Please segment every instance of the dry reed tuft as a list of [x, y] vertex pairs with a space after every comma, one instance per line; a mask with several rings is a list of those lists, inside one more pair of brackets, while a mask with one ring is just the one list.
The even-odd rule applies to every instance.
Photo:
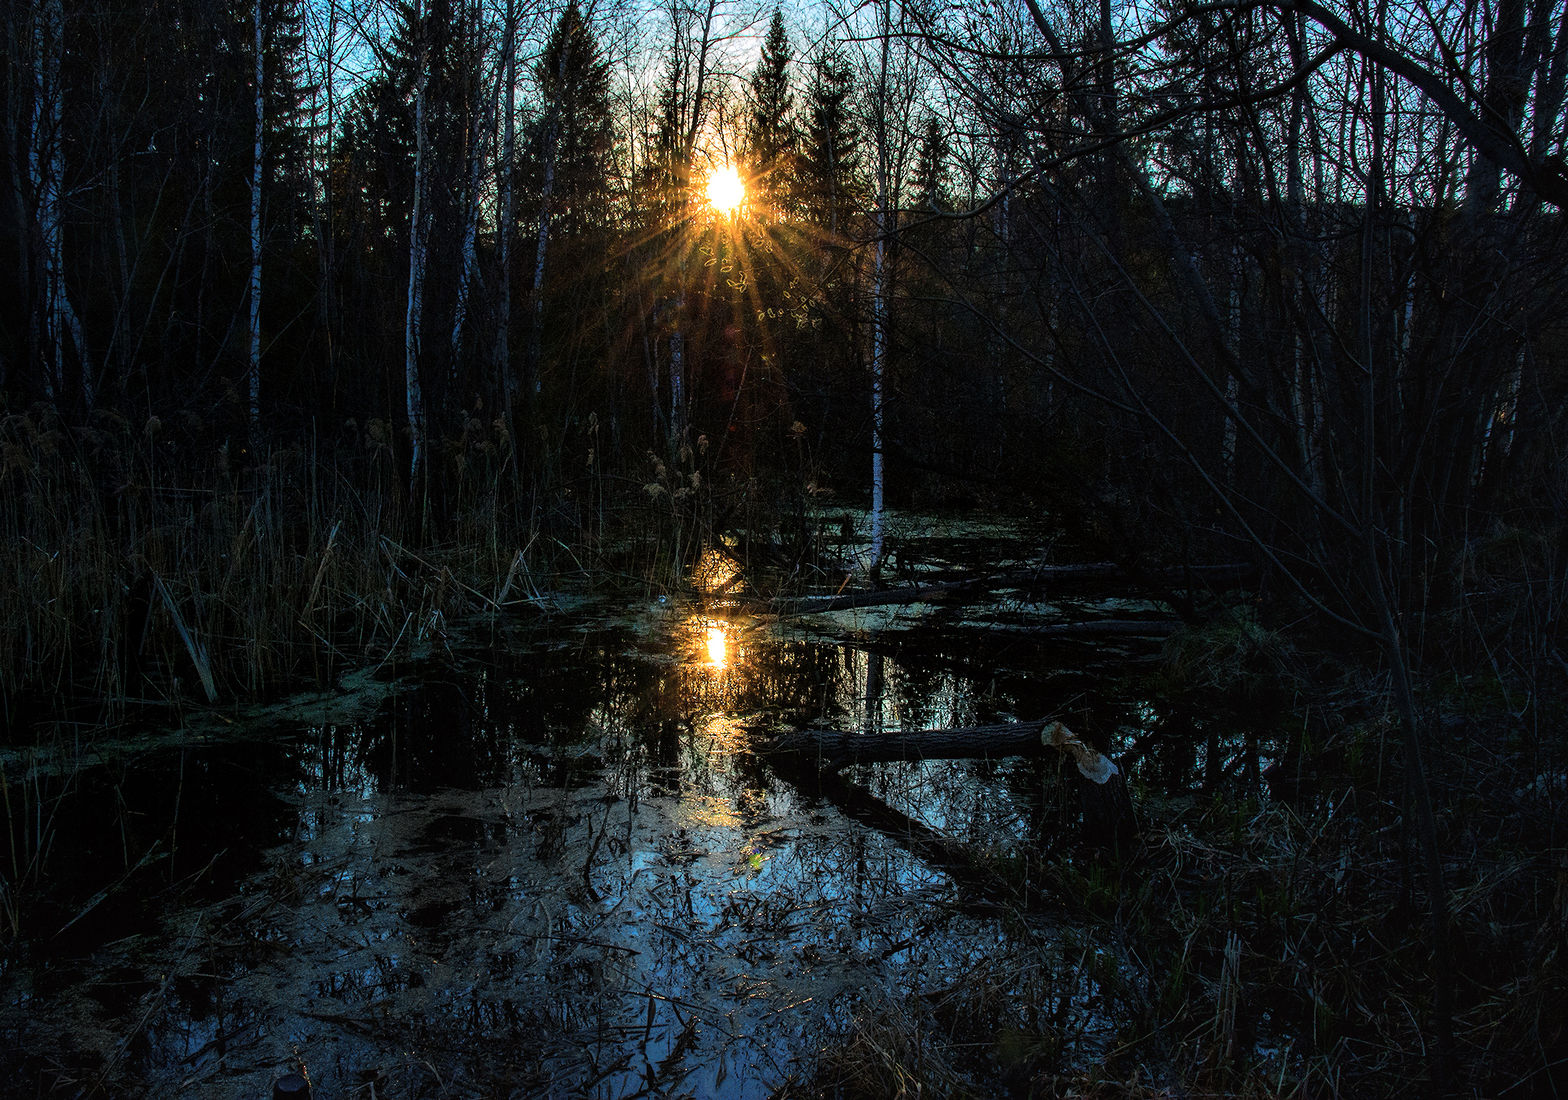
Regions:
[[[12, 726], [29, 724], [31, 709], [51, 710], [50, 700], [90, 697], [114, 711], [130, 702], [258, 697], [301, 682], [329, 682], [347, 662], [373, 656], [471, 608], [527, 542], [529, 515], [506, 502], [514, 498], [502, 445], [471, 423], [445, 469], [443, 521], [407, 502], [384, 425], [372, 424], [361, 445], [326, 456], [299, 445], [244, 459], [154, 416], [138, 430], [112, 415], [96, 417], [88, 430], [66, 431], [51, 410], [42, 407], [0, 420], [0, 703]], [[439, 526], [449, 538], [437, 543], [426, 535]], [[417, 556], [386, 549], [417, 544]]]

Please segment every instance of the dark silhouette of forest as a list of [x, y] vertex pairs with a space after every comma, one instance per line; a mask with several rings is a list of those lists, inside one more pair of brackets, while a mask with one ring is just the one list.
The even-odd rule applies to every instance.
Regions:
[[[721, 0], [644, 7], [516, 0], [21, 0], [5, 9], [0, 225], [0, 713], [17, 725], [60, 701], [256, 697], [333, 675], [434, 620], [489, 609], [548, 575], [674, 588], [702, 548], [723, 539], [751, 567], [810, 582], [826, 530], [843, 509], [894, 506], [1049, 516], [1060, 558], [1112, 562], [1162, 591], [1196, 640], [1177, 662], [1190, 706], [1284, 709], [1272, 794], [1307, 813], [1331, 789], [1378, 801], [1394, 882], [1365, 885], [1356, 903], [1399, 910], [1400, 961], [1437, 1090], [1503, 1081], [1514, 1056], [1523, 1094], [1563, 1081], [1565, 911], [1550, 882], [1561, 873], [1568, 523], [1565, 95], [1568, 31], [1561, 0], [1450, 7], [1373, 2], [897, 4], [782, 12]], [[1237, 563], [1254, 570], [1244, 597], [1168, 581], [1170, 570]], [[707, 171], [730, 162], [747, 182], [746, 203], [726, 214], [705, 201]], [[1470, 951], [1508, 961], [1510, 997], [1443, 961]], [[855, 583], [876, 584], [889, 551], [878, 520]], [[1350, 1032], [1333, 1009], [1319, 1052]], [[1518, 1046], [1487, 1039], [1507, 1019]]]

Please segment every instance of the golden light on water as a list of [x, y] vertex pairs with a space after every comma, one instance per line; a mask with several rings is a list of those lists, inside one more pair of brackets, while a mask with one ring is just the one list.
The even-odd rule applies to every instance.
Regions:
[[740, 583], [739, 573], [733, 561], [715, 549], [709, 547], [703, 554], [693, 571], [692, 580], [696, 588], [707, 596], [721, 595], [737, 588]]
[[726, 165], [712, 170], [709, 175], [706, 188], [707, 201], [715, 210], [726, 215], [734, 212], [745, 199], [745, 186], [734, 166]]
[[708, 623], [705, 629], [705, 642], [708, 666], [716, 670], [723, 670], [727, 665], [728, 659], [726, 634], [722, 625], [715, 623]]

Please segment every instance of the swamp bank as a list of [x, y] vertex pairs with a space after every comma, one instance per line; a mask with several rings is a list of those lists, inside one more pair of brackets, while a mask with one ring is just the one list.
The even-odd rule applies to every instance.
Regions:
[[[265, 1096], [279, 1075], [302, 1072], [321, 1096], [1397, 1096], [1429, 1076], [1438, 1011], [1395, 715], [1380, 673], [1358, 657], [1314, 650], [1265, 625], [1246, 572], [1130, 577], [1124, 567], [1059, 560], [1052, 528], [1035, 520], [891, 514], [900, 553], [881, 593], [848, 598], [840, 565], [861, 547], [867, 517], [845, 507], [819, 513], [811, 578], [778, 588], [784, 543], [747, 546], [670, 523], [589, 555], [541, 529], [520, 546], [404, 542], [368, 532], [364, 510], [327, 510], [291, 536], [270, 525], [264, 496], [195, 506], [188, 527], [149, 534], [135, 571], [154, 574], [135, 688], [14, 695], [3, 763], [6, 824], [0, 1071], [29, 1095]], [[1430, 770], [1451, 897], [1451, 1052], [1467, 1094], [1553, 1095], [1566, 1010], [1561, 772], [1553, 701], [1502, 677], [1428, 681]], [[1016, 734], [1056, 720], [1114, 763], [1136, 815], [1136, 834], [1117, 839], [1090, 825], [1093, 786], [1078, 760]], [[288, 536], [302, 540], [271, 588], [170, 567], [196, 540], [232, 562]], [[878, 747], [827, 767], [775, 749], [804, 730]], [[270, 646], [242, 609], [288, 605], [298, 648]], [[914, 733], [969, 730], [971, 748], [921, 754]], [[108, 678], [137, 666], [111, 648]], [[257, 703], [248, 686], [290, 685]]]

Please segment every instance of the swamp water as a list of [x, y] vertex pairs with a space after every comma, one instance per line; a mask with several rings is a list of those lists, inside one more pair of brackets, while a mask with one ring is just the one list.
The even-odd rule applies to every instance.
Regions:
[[[26, 1093], [267, 1097], [277, 1076], [303, 1067], [319, 1096], [764, 1096], [810, 1078], [818, 1053], [842, 1043], [857, 1020], [884, 1018], [979, 983], [990, 998], [1055, 1014], [1064, 1034], [1101, 1035], [1091, 943], [1049, 918], [991, 902], [918, 839], [932, 832], [999, 863], [1020, 846], [1070, 847], [1073, 792], [1055, 759], [894, 764], [853, 768], [853, 800], [772, 768], [751, 750], [766, 729], [911, 730], [1053, 716], [1106, 731], [1137, 725], [1146, 707], [1113, 696], [1129, 655], [1150, 655], [1148, 643], [1040, 647], [1005, 629], [1016, 603], [949, 614], [928, 608], [872, 609], [782, 622], [733, 603], [676, 598], [530, 614], [441, 642], [439, 656], [350, 674], [335, 692], [292, 700], [244, 720], [191, 714], [176, 728], [98, 739], [67, 769], [34, 765], [31, 796], [53, 814], [46, 890], [13, 892], [21, 932], [0, 976], [0, 1068]], [[13, 750], [9, 797], [24, 794]]]

